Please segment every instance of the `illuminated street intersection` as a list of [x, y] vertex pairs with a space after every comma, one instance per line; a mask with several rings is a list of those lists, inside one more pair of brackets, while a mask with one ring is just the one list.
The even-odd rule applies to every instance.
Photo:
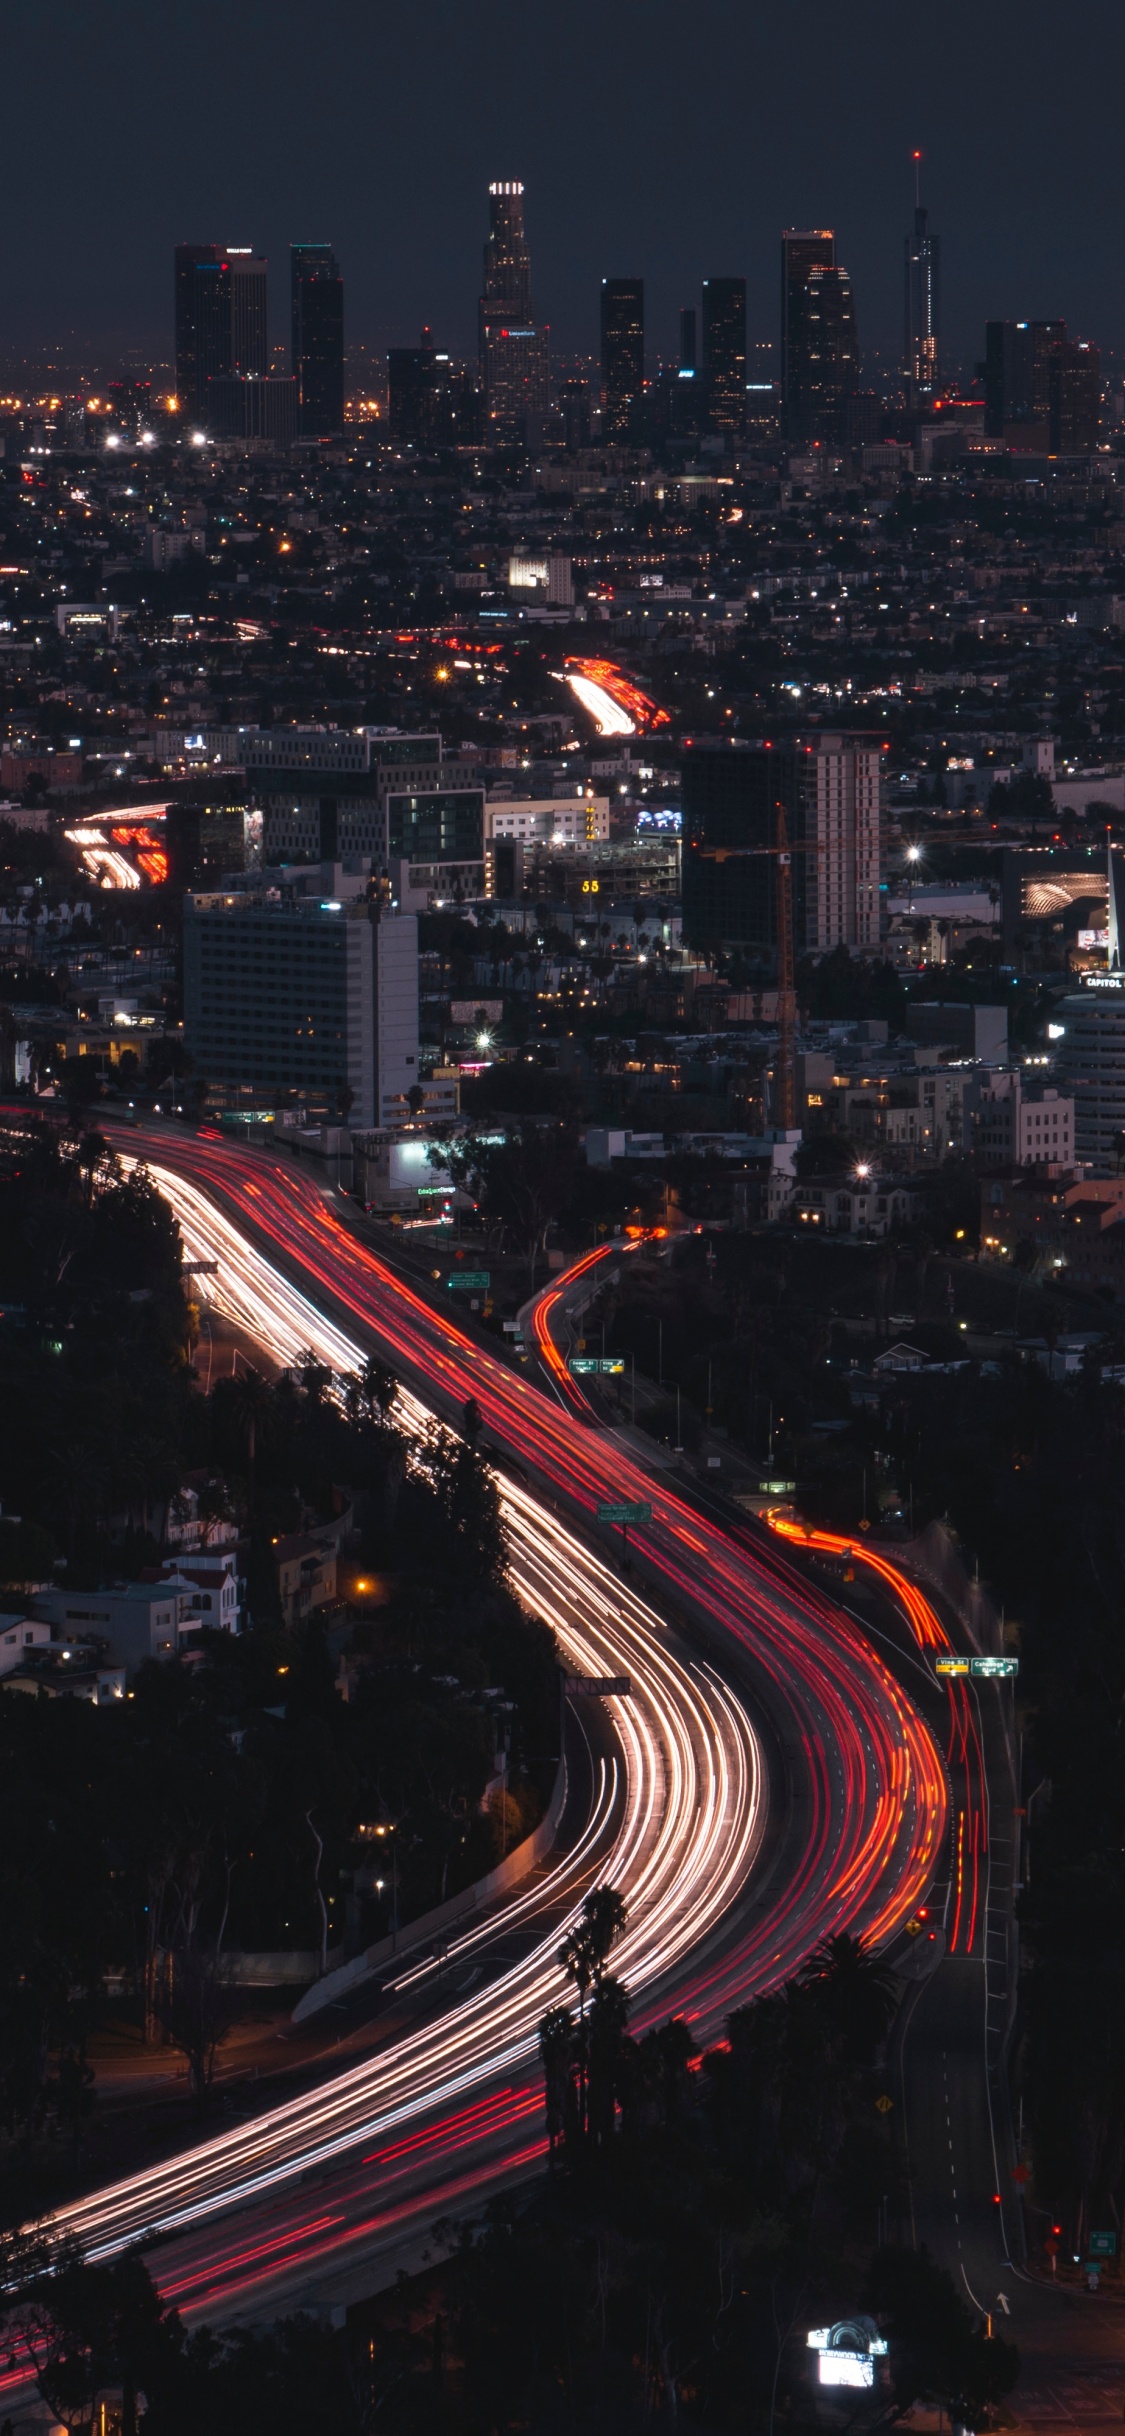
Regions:
[[[190, 1260], [218, 1262], [213, 1300], [285, 1363], [309, 1348], [336, 1372], [355, 1371], [370, 1351], [390, 1362], [403, 1384], [400, 1418], [418, 1436], [475, 1397], [499, 1471], [517, 1591], [552, 1627], [575, 1674], [629, 1676], [629, 1694], [605, 1700], [609, 1734], [590, 1770], [589, 1816], [538, 1884], [511, 1899], [503, 1921], [544, 1915], [543, 1934], [489, 1978], [453, 1970], [442, 2010], [420, 2019], [349, 2071], [77, 2204], [65, 2220], [95, 2257], [144, 2237], [162, 2291], [184, 2311], [216, 2322], [353, 2299], [420, 2258], [435, 2222], [537, 2172], [546, 2153], [536, 2025], [565, 1989], [555, 1958], [560, 1922], [595, 1880], [621, 1889], [630, 1918], [614, 1962], [633, 1993], [635, 2029], [678, 2011], [702, 2041], [719, 2035], [727, 2011], [792, 1974], [822, 1937], [844, 1928], [886, 1941], [919, 1906], [943, 1851], [947, 1814], [946, 1773], [928, 1728], [852, 1620], [794, 1572], [782, 1554], [728, 1538], [607, 1432], [596, 1432], [487, 1351], [358, 1242], [311, 1179], [249, 1151], [154, 1131], [121, 1141], [128, 1155], [146, 1158], [177, 1211]], [[647, 1501], [652, 1520], [631, 1530], [632, 1578], [623, 1583], [612, 1548], [598, 1553], [597, 1505]], [[449, 1962], [469, 1958], [490, 1932], [480, 1925], [450, 1944]], [[401, 1972], [395, 1994], [426, 1993], [426, 1959]]]

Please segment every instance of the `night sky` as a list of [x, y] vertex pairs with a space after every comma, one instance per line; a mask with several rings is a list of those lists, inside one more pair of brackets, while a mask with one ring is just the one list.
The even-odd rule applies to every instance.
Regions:
[[334, 241], [346, 279], [348, 340], [374, 348], [411, 341], [423, 319], [456, 352], [472, 349], [490, 177], [525, 178], [537, 304], [560, 354], [595, 347], [597, 286], [602, 274], [644, 272], [650, 352], [673, 351], [676, 313], [708, 272], [747, 274], [752, 336], [775, 335], [778, 234], [783, 223], [833, 225], [855, 283], [861, 345], [896, 357], [901, 343], [902, 244], [912, 202], [911, 146], [925, 148], [924, 191], [944, 243], [944, 339], [951, 358], [974, 361], [987, 315], [1065, 316], [1075, 332], [1124, 353], [1125, 0], [942, 0], [922, 10], [902, 0], [389, 0], [5, 0], [0, 15], [3, 103], [0, 355], [8, 369], [45, 344], [111, 361], [114, 349], [170, 350], [172, 244], [182, 236], [256, 245], [270, 254], [272, 336], [286, 337], [285, 250], [292, 237]]

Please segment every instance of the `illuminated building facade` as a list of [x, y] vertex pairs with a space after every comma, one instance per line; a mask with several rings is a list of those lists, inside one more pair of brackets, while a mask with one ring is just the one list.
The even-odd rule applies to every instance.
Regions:
[[798, 441], [811, 436], [810, 304], [809, 281], [813, 270], [831, 268], [835, 265], [835, 236], [831, 230], [787, 230], [783, 231], [781, 253], [780, 372], [783, 438]]
[[531, 439], [549, 404], [549, 333], [535, 321], [529, 253], [524, 222], [524, 187], [521, 181], [497, 181], [489, 187], [490, 227], [484, 250], [484, 287], [479, 310], [479, 332], [486, 433], [497, 438]]
[[929, 403], [938, 392], [940, 376], [940, 238], [930, 231], [928, 210], [919, 204], [915, 207], [913, 231], [905, 240], [904, 317], [904, 370], [911, 404]]
[[704, 280], [702, 294], [703, 373], [707, 420], [711, 431], [735, 434], [742, 432], [745, 416], [747, 365], [747, 307], [745, 278], [723, 277]]
[[600, 317], [603, 434], [627, 439], [644, 395], [644, 284], [641, 278], [607, 278], [602, 280]]

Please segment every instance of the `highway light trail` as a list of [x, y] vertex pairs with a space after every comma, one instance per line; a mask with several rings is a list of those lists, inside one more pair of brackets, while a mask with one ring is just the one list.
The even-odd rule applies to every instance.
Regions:
[[[717, 2035], [730, 2008], [788, 1977], [824, 1934], [846, 1927], [883, 1940], [918, 1907], [941, 1849], [946, 1817], [945, 1773], [928, 1731], [889, 1670], [849, 1618], [772, 1553], [731, 1542], [616, 1443], [557, 1407], [359, 1245], [310, 1179], [246, 1152], [199, 1140], [129, 1134], [120, 1147], [145, 1157], [179, 1213], [189, 1257], [218, 1260], [217, 1300], [286, 1362], [310, 1348], [335, 1371], [354, 1371], [375, 1350], [401, 1378], [403, 1422], [420, 1433], [476, 1397], [491, 1446], [522, 1474], [502, 1482], [515, 1582], [526, 1603], [550, 1622], [577, 1672], [629, 1674], [632, 1697], [608, 1702], [617, 1758], [599, 1777], [580, 1851], [555, 1863], [553, 1925], [522, 1958], [444, 2013], [310, 2092], [78, 2203], [64, 2221], [99, 2256], [158, 2227], [177, 2239], [157, 2260], [191, 2308], [215, 2316], [296, 2297], [382, 2251], [393, 2255], [444, 2206], [466, 2205], [533, 2169], [540, 2155], [536, 2022], [565, 1993], [556, 1962], [559, 1891], [576, 1910], [596, 1850], [598, 1875], [624, 1892], [630, 1923], [614, 1959], [633, 1992], [636, 2029], [679, 2010], [703, 2040]], [[570, 1525], [591, 1529], [601, 1499], [650, 1499], [653, 1523], [635, 1530], [637, 1568], [706, 1638], [706, 1664]], [[786, 1778], [783, 1855], [753, 1916], [740, 1906], [766, 1819], [765, 1766], [743, 1694], [749, 1689], [767, 1708]], [[506, 2089], [465, 2148], [457, 2149], [466, 2110]], [[418, 2135], [417, 2163], [404, 2189], [401, 2143]], [[527, 1928], [543, 1888], [521, 1895]], [[238, 2240], [214, 2220], [239, 2210]]]
[[[949, 1708], [949, 1735], [946, 1753], [948, 1765], [959, 1767], [965, 1786], [965, 1802], [955, 1815], [951, 1861], [952, 1922], [949, 1932], [949, 1953], [968, 1955], [978, 1952], [978, 1925], [982, 1936], [987, 1873], [989, 1803], [985, 1760], [973, 1690], [963, 1676], [946, 1679]], [[880, 1551], [837, 1534], [811, 1528], [778, 1514], [770, 1519], [779, 1536], [815, 1552], [862, 1564], [891, 1590], [907, 1617], [921, 1650], [931, 1653], [950, 1653], [953, 1646], [943, 1623], [916, 1584]]]

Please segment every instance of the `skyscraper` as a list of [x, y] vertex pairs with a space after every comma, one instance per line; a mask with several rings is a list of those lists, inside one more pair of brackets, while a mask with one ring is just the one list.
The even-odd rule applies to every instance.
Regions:
[[521, 181], [500, 181], [490, 184], [490, 227], [484, 250], [484, 284], [479, 317], [481, 365], [487, 432], [494, 437], [532, 439], [535, 425], [548, 409], [548, 332], [536, 322], [531, 287], [530, 258], [524, 224], [524, 187]]
[[208, 380], [267, 376], [269, 369], [266, 259], [255, 256], [253, 249], [184, 244], [175, 247], [175, 344], [177, 391], [184, 411], [198, 415], [206, 412]]
[[780, 371], [782, 437], [788, 441], [812, 437], [808, 427], [811, 411], [805, 396], [809, 385], [809, 278], [813, 269], [835, 265], [835, 239], [832, 230], [789, 230], [783, 231], [781, 255]]
[[218, 245], [182, 243], [174, 248], [174, 306], [176, 386], [182, 409], [190, 413], [197, 405], [199, 383], [200, 317], [201, 298], [199, 291], [198, 273], [205, 267], [217, 266], [222, 259]]
[[745, 278], [723, 277], [704, 280], [702, 295], [703, 329], [703, 368], [707, 419], [712, 431], [735, 434], [742, 431], [745, 417], [747, 362], [747, 311]]
[[1049, 367], [1049, 434], [1051, 455], [1091, 455], [1099, 446], [1102, 392], [1099, 351], [1087, 342], [1059, 341], [1052, 350]]
[[333, 248], [325, 243], [295, 243], [290, 250], [292, 373], [298, 388], [298, 429], [303, 436], [318, 438], [341, 433], [344, 423], [344, 362], [343, 285]]
[[929, 230], [928, 210], [920, 204], [918, 189], [918, 167], [921, 155], [916, 153], [916, 198], [913, 231], [905, 240], [904, 331], [904, 368], [910, 404], [930, 403], [939, 386], [940, 333], [940, 238]]
[[806, 281], [807, 302], [805, 380], [804, 394], [807, 424], [802, 437], [833, 446], [848, 442], [848, 404], [859, 388], [859, 359], [853, 293], [848, 272], [842, 265], [813, 267]]
[[627, 438], [644, 393], [644, 284], [642, 278], [607, 278], [602, 280], [600, 318], [603, 430], [607, 436]]
[[1017, 436], [1026, 447], [1037, 446], [1046, 451], [1049, 441], [1051, 363], [1057, 348], [1067, 344], [1067, 328], [1064, 320], [1044, 322], [989, 321], [986, 325], [985, 391], [985, 430], [992, 437]]
[[237, 377], [265, 378], [270, 370], [268, 333], [267, 260], [255, 255], [251, 247], [227, 248], [226, 259], [230, 322], [230, 372]]

